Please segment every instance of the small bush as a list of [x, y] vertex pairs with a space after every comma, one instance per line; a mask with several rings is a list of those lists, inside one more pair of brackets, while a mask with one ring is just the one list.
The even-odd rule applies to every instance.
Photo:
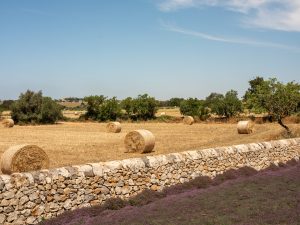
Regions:
[[287, 162], [285, 163], [289, 166], [294, 166], [298, 164], [298, 162], [294, 159], [292, 159]]
[[212, 185], [218, 185], [228, 180], [236, 179], [239, 175], [240, 171], [238, 170], [231, 169], [227, 171], [226, 171], [222, 174], [217, 175], [213, 180]]
[[199, 189], [206, 188], [210, 186], [212, 182], [212, 179], [208, 177], [204, 176], [200, 176], [202, 177], [198, 177], [190, 181], [191, 185]]
[[279, 170], [279, 167], [277, 166], [273, 163], [271, 163], [267, 169], [268, 170], [272, 171], [276, 171]]
[[247, 167], [243, 167], [238, 169], [238, 173], [243, 176], [250, 176], [254, 175], [258, 173], [258, 171], [253, 168], [249, 167], [245, 166]]
[[237, 178], [238, 174], [237, 170], [231, 169], [226, 171], [222, 174], [222, 175], [226, 180], [235, 179]]
[[118, 197], [116, 198], [110, 198], [106, 200], [103, 206], [104, 209], [115, 210], [117, 210], [123, 208], [127, 205], [126, 202], [127, 201], [122, 200], [122, 199]]
[[288, 167], [288, 165], [282, 162], [279, 162], [278, 165], [280, 168], [284, 168]]
[[137, 195], [129, 199], [129, 204], [132, 206], [139, 206], [146, 205], [157, 200], [158, 199], [162, 198], [166, 196], [166, 194], [162, 192], [158, 192], [147, 189]]

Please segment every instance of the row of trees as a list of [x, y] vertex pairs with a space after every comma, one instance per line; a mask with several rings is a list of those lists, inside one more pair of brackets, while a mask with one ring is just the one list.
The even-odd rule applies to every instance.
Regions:
[[[89, 96], [84, 98], [87, 112], [84, 116], [85, 119], [90, 119], [100, 121], [105, 121], [121, 119], [143, 120], [154, 119], [158, 108], [158, 100], [145, 94], [144, 95], [140, 95], [136, 98], [127, 98], [122, 101], [117, 100], [116, 97], [108, 98], [102, 95], [98, 96]], [[41, 91], [35, 92], [28, 90], [24, 93], [21, 93], [18, 100], [10, 104], [9, 108], [11, 111], [12, 119], [19, 124], [52, 124], [61, 119], [63, 119], [62, 110], [64, 108], [49, 97], [44, 97]]]
[[[102, 96], [90, 96], [83, 99], [87, 105], [87, 113], [85, 114], [85, 118], [101, 121], [116, 120], [117, 118], [139, 120], [146, 120], [155, 118], [155, 113], [157, 112], [157, 108], [161, 105], [160, 102], [146, 94], [140, 95], [136, 98], [129, 97], [119, 102], [116, 98], [109, 98]], [[234, 116], [242, 111], [242, 101], [238, 97], [238, 93], [232, 89], [224, 95], [216, 93], [213, 93], [204, 100], [200, 100], [196, 98], [182, 99], [184, 98], [174, 98], [169, 100], [174, 107], [179, 105], [181, 114], [197, 117], [203, 120], [207, 119], [212, 112], [220, 116], [230, 117]]]
[[[165, 106], [180, 107], [180, 112], [184, 115], [188, 115], [198, 117], [203, 120], [207, 119], [212, 114], [214, 114], [228, 118], [232, 117], [242, 112], [246, 109], [250, 112], [259, 113], [267, 113], [289, 132], [288, 127], [282, 123], [282, 119], [300, 110], [300, 85], [295, 82], [289, 82], [285, 84], [273, 78], [265, 80], [261, 77], [257, 77], [249, 81], [249, 87], [242, 100], [239, 99], [237, 91], [231, 90], [224, 95], [219, 93], [212, 93], [203, 100], [192, 98], [185, 99], [181, 98], [173, 98], [167, 101], [159, 102], [153, 97], [146, 94], [137, 96], [136, 98], [129, 97], [121, 101], [117, 100], [116, 97], [108, 98], [102, 95], [98, 96], [90, 96], [83, 98], [86, 105], [87, 112], [84, 116], [85, 118], [100, 121], [114, 120], [119, 119], [146, 120], [155, 118], [158, 106]], [[33, 92], [28, 90], [26, 93], [20, 95], [19, 100], [12, 104], [11, 108], [12, 112], [12, 118], [18, 123], [53, 123], [62, 118], [62, 107], [50, 98], [42, 96], [42, 92]]]
[[136, 98], [129, 97], [121, 101], [117, 101], [116, 97], [110, 98], [104, 97], [103, 95], [99, 96], [90, 96], [83, 99], [87, 104], [87, 112], [85, 115], [85, 119], [91, 119], [100, 121], [115, 120], [118, 118], [138, 120], [146, 120], [155, 118], [155, 114], [157, 110], [158, 103], [155, 98], [151, 97], [146, 94], [140, 95]]
[[204, 100], [199, 100], [196, 98], [190, 98], [186, 100], [181, 101], [180, 106], [180, 110], [183, 115], [196, 116], [203, 120], [207, 119], [211, 115], [209, 114], [213, 113], [220, 116], [224, 116], [228, 118], [232, 117], [239, 113], [243, 111], [242, 102], [238, 97], [237, 91], [230, 90], [225, 95], [217, 93], [212, 93]]
[[0, 112], [5, 111], [11, 110], [10, 109], [11, 107], [14, 102], [13, 100], [3, 100], [5, 101], [0, 102]]
[[257, 113], [267, 113], [275, 121], [276, 121], [290, 133], [290, 129], [282, 122], [284, 118], [300, 111], [300, 85], [295, 82], [289, 82], [285, 84], [272, 77], [271, 79], [265, 80], [261, 77], [257, 77], [249, 81], [250, 86], [241, 100], [238, 97], [238, 93], [233, 90], [229, 91], [224, 95], [217, 93], [211, 93], [205, 100], [191, 99], [183, 100], [180, 104], [181, 113], [185, 115], [196, 116], [202, 119], [207, 118], [212, 113], [229, 118], [234, 116], [242, 112], [246, 109], [250, 112]]

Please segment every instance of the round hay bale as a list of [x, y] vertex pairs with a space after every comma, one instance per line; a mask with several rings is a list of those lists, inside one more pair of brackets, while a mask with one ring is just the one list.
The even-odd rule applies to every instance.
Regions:
[[2, 122], [3, 126], [7, 128], [12, 128], [14, 125], [14, 120], [10, 119], [4, 119]]
[[49, 168], [49, 159], [46, 153], [39, 147], [35, 145], [16, 145], [18, 146], [13, 146], [4, 152], [1, 158], [1, 171], [5, 174], [9, 174], [17, 172], [25, 172], [38, 170], [45, 169]]
[[129, 132], [126, 136], [124, 141], [127, 152], [135, 152], [148, 153], [152, 151], [155, 145], [155, 138], [153, 134], [149, 131], [148, 130], [140, 129], [141, 130], [136, 130]]
[[194, 122], [194, 118], [191, 116], [185, 116], [183, 119], [183, 123], [187, 125], [192, 125]]
[[107, 132], [112, 133], [117, 133], [121, 132], [121, 124], [118, 122], [109, 122], [106, 127], [107, 131]]
[[74, 115], [79, 115], [79, 113], [78, 112], [74, 112]]
[[251, 121], [239, 121], [237, 125], [237, 129], [239, 134], [249, 134], [253, 132], [254, 123]]

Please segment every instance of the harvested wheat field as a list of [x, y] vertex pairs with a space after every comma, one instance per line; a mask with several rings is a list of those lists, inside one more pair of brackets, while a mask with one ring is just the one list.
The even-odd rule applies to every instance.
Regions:
[[[161, 154], [220, 146], [224, 146], [261, 141], [267, 141], [276, 138], [284, 130], [277, 124], [256, 124], [253, 133], [248, 135], [242, 134], [238, 134], [236, 124], [218, 124], [212, 123], [208, 124], [202, 123], [197, 123], [192, 126], [188, 126], [178, 123], [122, 123], [122, 133], [106, 133], [106, 123], [73, 123], [69, 122], [55, 125], [29, 126], [16, 126], [11, 129], [6, 129], [0, 126], [0, 154], [2, 155], [6, 149], [13, 145], [28, 144], [37, 145], [46, 151], [50, 159], [50, 168], [94, 162], [113, 160], [134, 157], [139, 157], [147, 155]], [[128, 132], [136, 129], [146, 129], [150, 131], [154, 134], [156, 141], [154, 151], [148, 154], [134, 153], [125, 153], [124, 138]], [[300, 125], [293, 124], [288, 125], [293, 129], [299, 129]]]
[[157, 117], [164, 115], [176, 117], [180, 117], [182, 116], [180, 112], [180, 109], [177, 107], [173, 107], [175, 108], [161, 108], [157, 111], [156, 116], [159, 116]]
[[67, 110], [63, 110], [62, 112], [64, 117], [71, 119], [77, 119], [82, 115], [86, 113], [86, 111], [81, 111]]

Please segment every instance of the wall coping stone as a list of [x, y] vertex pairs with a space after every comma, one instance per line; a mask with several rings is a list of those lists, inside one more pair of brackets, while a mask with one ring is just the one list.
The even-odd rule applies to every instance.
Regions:
[[95, 163], [89, 163], [81, 165], [68, 166], [46, 170], [35, 171], [23, 173], [16, 173], [9, 175], [0, 175], [0, 188], [4, 186], [8, 189], [10, 188], [11, 179], [16, 179], [16, 176], [25, 177], [28, 181], [31, 184], [43, 182], [47, 183], [51, 183], [51, 180], [58, 180], [60, 175], [65, 178], [69, 178], [73, 176], [91, 177], [92, 176], [102, 176], [106, 173], [117, 171], [126, 168], [133, 170], [144, 168], [155, 168], [172, 163], [184, 162], [188, 160], [199, 160], [203, 158], [213, 158], [222, 157], [224, 152], [229, 154], [253, 152], [259, 151], [265, 149], [277, 148], [300, 145], [300, 138], [295, 138], [291, 139], [287, 139], [265, 142], [242, 144], [224, 147], [220, 147], [203, 149], [198, 149], [163, 155], [146, 156], [138, 158], [130, 158], [126, 159]]

